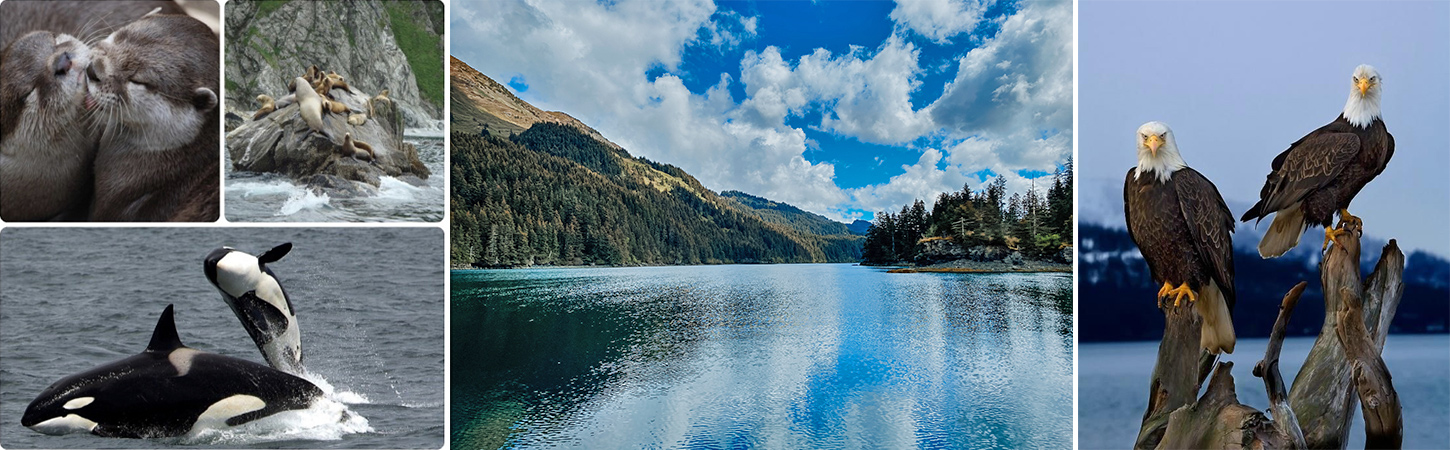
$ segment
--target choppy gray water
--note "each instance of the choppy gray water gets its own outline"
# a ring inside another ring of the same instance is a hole
[[[318,229],[260,228],[112,228],[24,229],[8,228],[0,232],[0,445],[6,448],[130,448],[180,445],[209,447],[437,449],[444,444],[444,287],[445,265],[443,232],[435,228],[340,228]],[[230,246],[256,255],[284,241],[295,244],[290,254],[269,266],[279,276],[297,311],[307,368],[336,388],[333,396],[367,421],[366,432],[340,424],[306,429],[281,428],[202,441],[114,439],[83,435],[47,436],[20,426],[20,417],[27,404],[48,385],[65,376],[141,352],[164,306],[173,302],[180,338],[190,347],[265,364],[258,350],[202,271],[202,258],[215,247]]]
[[[1158,342],[1081,344],[1079,350],[1079,446],[1084,449],[1130,448],[1135,440],[1148,399],[1149,384],[1158,349]],[[1390,371],[1403,408],[1404,426],[1404,448],[1442,449],[1450,445],[1450,386],[1450,335],[1390,335],[1382,355]],[[1263,356],[1267,339],[1239,339],[1236,354],[1225,355],[1225,360],[1234,362],[1233,372],[1237,394],[1241,403],[1263,410],[1269,406],[1262,380],[1252,376],[1252,368]],[[1298,337],[1285,339],[1281,357],[1281,372],[1286,382],[1291,383],[1313,344],[1314,337]],[[1348,448],[1364,448],[1363,422],[1357,411]]]
[[[452,274],[451,442],[454,449],[563,447],[568,448],[1069,448],[1072,443],[1072,276],[1064,274],[889,274],[883,269],[836,264],[456,271]]]
[[[225,215],[229,221],[246,222],[349,222],[406,221],[437,222],[443,219],[445,202],[444,181],[448,173],[444,167],[444,141],[441,135],[416,136],[407,134],[404,140],[417,146],[420,158],[433,175],[428,178],[426,187],[416,187],[390,177],[384,177],[377,196],[362,198],[329,198],[326,194],[319,195],[281,174],[234,171],[229,160],[226,164],[225,201]]]

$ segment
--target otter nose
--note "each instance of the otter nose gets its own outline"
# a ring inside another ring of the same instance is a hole
[[[88,78],[92,81],[99,81],[99,77],[95,70],[95,64],[87,67],[86,71]]]
[[[58,57],[57,57],[54,63],[54,75],[63,75],[67,73],[73,65],[70,53],[68,52],[64,52]]]

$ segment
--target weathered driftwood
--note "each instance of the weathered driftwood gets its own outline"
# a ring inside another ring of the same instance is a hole
[[[1304,449],[1304,439],[1288,405],[1283,381],[1278,368],[1278,361],[1289,318],[1307,283],[1301,282],[1288,292],[1283,301],[1263,359],[1254,368],[1255,375],[1263,378],[1271,401],[1272,419],[1256,409],[1238,402],[1234,388],[1235,384],[1231,374],[1232,363],[1218,363],[1206,392],[1193,404],[1179,408],[1170,414],[1161,440],[1155,448],[1166,449],[1195,448],[1250,449],[1277,448]]]
[[[1287,441],[1288,448],[1302,449],[1306,447],[1306,442],[1295,415],[1288,401],[1287,389],[1279,369],[1279,359],[1289,320],[1302,293],[1307,286],[1307,282],[1300,282],[1287,293],[1281,303],[1280,309],[1266,349],[1264,358],[1258,362],[1253,371],[1254,375],[1264,380],[1266,392],[1270,401],[1269,411],[1274,419],[1274,426]]]
[[[1289,400],[1304,432],[1307,445],[1311,448],[1346,448],[1357,397],[1354,390],[1351,365],[1346,357],[1344,345],[1336,331],[1341,323],[1339,311],[1345,307],[1345,293],[1360,293],[1366,300],[1362,306],[1365,327],[1375,345],[1375,355],[1382,351],[1391,320],[1397,308],[1403,288],[1401,281],[1405,258],[1393,239],[1386,246],[1368,283],[1361,284],[1359,260],[1360,244],[1358,224],[1347,224],[1348,229],[1355,232],[1340,236],[1340,245],[1334,245],[1326,253],[1320,264],[1321,279],[1325,301],[1324,324],[1290,391]]]
[[[1170,302],[1164,307],[1165,319],[1165,330],[1158,354],[1158,358],[1150,384],[1149,401],[1135,445],[1136,450],[1157,448],[1169,421],[1170,413],[1193,402],[1203,379],[1201,367],[1203,361],[1213,362],[1214,358],[1199,347],[1201,319],[1187,303],[1174,308]]]
[[[1360,243],[1357,225],[1350,225],[1351,232],[1327,251],[1320,267],[1326,302],[1325,324],[1288,394],[1279,369],[1279,358],[1289,319],[1307,283],[1302,281],[1285,295],[1263,359],[1254,367],[1254,374],[1264,379],[1272,417],[1237,401],[1230,363],[1218,363],[1203,397],[1192,400],[1207,373],[1200,369],[1215,360],[1197,347],[1200,320],[1190,308],[1165,308],[1166,327],[1151,385],[1152,392],[1135,448],[1342,448],[1346,445],[1354,404],[1360,397],[1366,398],[1364,408],[1369,448],[1398,448],[1402,434],[1400,405],[1380,355],[1403,289],[1401,278],[1405,259],[1393,240],[1386,247],[1368,282],[1361,285],[1359,269]]]
[[[1292,448],[1288,438],[1273,421],[1255,408],[1239,403],[1235,391],[1235,383],[1231,373],[1233,364],[1229,362],[1218,363],[1204,395],[1193,404],[1179,408],[1171,413],[1159,449],[1243,449]]]
[[[1380,356],[1382,345],[1378,346],[1370,331],[1366,328],[1359,295],[1348,288],[1342,288],[1343,307],[1336,313],[1340,324],[1336,331],[1345,351],[1352,374],[1356,393],[1361,401],[1361,409],[1366,427],[1366,448],[1401,448],[1403,438],[1401,407],[1388,370]]]

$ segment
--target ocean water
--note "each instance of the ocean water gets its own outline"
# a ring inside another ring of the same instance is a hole
[[[1158,342],[1081,344],[1079,352],[1079,445],[1083,449],[1129,448],[1135,440],[1147,403],[1149,384],[1158,349]],[[1401,402],[1404,421],[1404,449],[1441,449],[1450,447],[1450,379],[1450,335],[1391,335],[1382,354]],[[1252,368],[1263,356],[1268,339],[1239,339],[1235,354],[1227,355],[1225,359],[1234,362],[1233,374],[1239,402],[1263,411],[1269,406],[1262,379],[1252,376]],[[1290,385],[1313,344],[1314,337],[1297,337],[1285,339],[1280,361],[1282,376]],[[1363,422],[1357,410],[1348,448],[1364,448]]]
[[[378,194],[372,197],[352,198],[331,198],[325,194],[316,194],[283,174],[234,171],[229,160],[226,164],[225,198],[226,216],[229,221],[246,222],[351,222],[404,221],[437,222],[443,219],[445,202],[444,183],[447,173],[444,167],[444,143],[442,134],[435,131],[410,129],[404,140],[417,146],[420,158],[433,175],[428,178],[426,187],[417,187],[390,177],[382,177]]]
[[[357,228],[305,229],[275,228],[8,228],[0,232],[0,447],[9,448],[144,448],[177,446],[223,448],[367,448],[436,449],[444,445],[444,301],[445,261],[443,232],[435,228]],[[258,350],[202,271],[202,260],[211,249],[227,245],[256,255],[282,242],[295,244],[290,254],[268,266],[277,274],[297,311],[308,375],[329,392],[328,401],[308,411],[276,416],[238,433],[205,435],[195,439],[116,439],[82,435],[47,436],[19,425],[24,408],[47,386],[65,376],[143,351],[162,309],[175,303],[175,318],[182,341],[192,348],[266,364]],[[336,420],[344,408],[357,418],[346,422]]]
[[[452,271],[451,444],[457,450],[493,448],[967,448],[1058,449],[1072,446],[1072,278],[1065,274],[886,274],[884,269],[838,264]]]

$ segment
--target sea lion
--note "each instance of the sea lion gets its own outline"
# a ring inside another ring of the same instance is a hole
[[[330,95],[330,92],[332,88],[331,81],[332,80],[324,78],[313,85],[314,90],[316,93],[325,97]]]
[[[345,156],[349,156],[366,161],[371,161],[375,160],[375,153],[372,147],[365,142],[352,139],[350,133],[345,133],[344,140],[341,149],[341,153]]]
[[[13,42],[0,57],[5,62],[0,67],[0,217],[7,221],[73,220],[83,219],[91,188],[91,169],[96,147],[96,134],[87,126],[85,104],[87,82],[85,71],[91,60],[91,49],[71,35],[36,30]]]
[[[367,121],[367,116],[363,114],[353,114],[348,117],[347,121],[350,125],[357,126],[363,125]]]
[[[274,102],[276,109],[281,109],[296,103],[296,98],[295,94],[289,94],[279,99],[275,99]]]
[[[186,15],[149,15],[118,30],[94,46],[93,62],[87,71],[90,80],[88,101],[94,102],[101,133],[95,164],[94,196],[90,219],[100,221],[215,221],[219,213],[219,125],[221,117],[217,94],[220,88],[219,45],[216,35],[203,23]]]
[[[349,112],[350,108],[340,101],[336,101],[324,99],[323,101],[324,109],[335,114],[341,114]]]
[[[326,79],[330,81],[331,87],[329,90],[333,88],[340,88],[352,93],[352,90],[343,77],[333,72],[329,72]]]
[[[374,102],[382,101],[391,103],[391,101],[388,97],[389,93],[389,89],[384,89],[378,94],[369,100],[368,103],[369,110],[368,117],[370,118],[375,116],[375,111]]]
[[[300,77],[294,80],[297,82],[294,92],[295,98],[300,108],[299,114],[312,130],[322,132],[324,124],[322,120],[323,100],[316,92],[312,90],[305,80]]]
[[[256,96],[257,101],[262,105],[253,115],[252,120],[257,120],[269,114],[277,109],[275,102],[271,97],[264,94]]]

